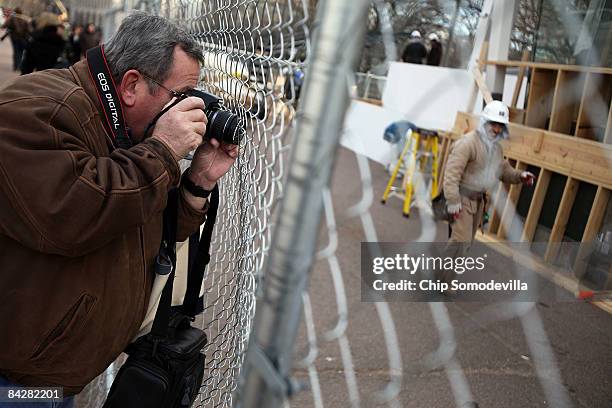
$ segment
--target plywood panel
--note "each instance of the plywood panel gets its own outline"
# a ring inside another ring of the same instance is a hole
[[[569,216],[578,190],[579,181],[573,178],[569,177],[566,182],[562,198],[561,199],[555,220],[544,257],[545,261],[549,262],[555,259],[558,253],[560,243],[565,233]]]
[[[612,96],[612,76],[595,73],[589,73],[587,77],[578,117],[578,124],[575,136],[592,140],[603,141],[605,137],[606,126],[608,122],[610,107],[610,103]]]
[[[552,173],[548,170],[544,169],[540,172],[535,189],[534,194],[532,198],[525,222],[521,239],[524,242],[531,242],[533,239],[540,215]]]
[[[555,87],[556,83],[557,71],[553,70],[535,69],[532,74],[528,101],[526,109],[526,125],[532,127],[543,129],[547,129],[548,120],[549,121]]]
[[[560,71],[557,80],[552,108],[549,130],[556,132],[570,135],[574,135],[581,101],[585,83],[586,74],[578,72],[568,71]]]

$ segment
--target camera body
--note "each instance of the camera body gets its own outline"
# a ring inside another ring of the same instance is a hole
[[[226,144],[239,145],[245,133],[245,130],[238,115],[224,109],[222,99],[214,95],[198,89],[193,89],[187,92],[188,96],[199,97],[204,101],[205,105],[204,111],[208,121],[206,132],[204,138],[213,138]]]

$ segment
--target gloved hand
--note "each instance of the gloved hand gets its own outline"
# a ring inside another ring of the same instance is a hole
[[[453,219],[453,220],[457,220],[459,217],[462,207],[461,203],[460,202],[456,204],[448,204],[447,206],[447,210]]]
[[[522,183],[528,186],[532,186],[534,184],[536,177],[534,174],[528,171],[523,171],[520,176]]]

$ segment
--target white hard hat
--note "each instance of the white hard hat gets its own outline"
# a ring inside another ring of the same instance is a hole
[[[437,34],[435,33],[430,33],[432,34],[429,34],[428,38],[430,39],[428,40],[435,41],[439,41],[439,38]]]
[[[500,123],[507,125],[509,122],[509,111],[507,106],[503,102],[494,100],[487,104],[482,113],[483,118],[488,121]]]
[[[411,37],[414,38],[421,38],[421,35],[419,31],[418,30],[414,30],[411,34]]]

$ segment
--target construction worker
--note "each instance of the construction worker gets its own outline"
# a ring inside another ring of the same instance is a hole
[[[438,36],[436,33],[431,33],[428,37],[430,45],[429,50],[427,56],[426,65],[439,66],[441,62],[443,51],[442,45]]]
[[[402,56],[402,61],[409,63],[422,64],[427,56],[427,50],[424,44],[419,31],[415,30],[411,33],[410,39],[408,43],[404,49]]]
[[[514,169],[504,158],[500,141],[508,137],[509,110],[506,105],[499,101],[492,101],[483,109],[478,128],[455,142],[449,155],[443,181],[443,189],[447,204],[447,210],[452,219],[450,239],[445,252],[446,256],[456,257],[465,255],[473,240],[483,216],[485,194],[496,186],[499,180],[505,183],[533,185],[535,177],[531,172]],[[448,283],[454,276],[454,271],[444,271],[442,279]]]

